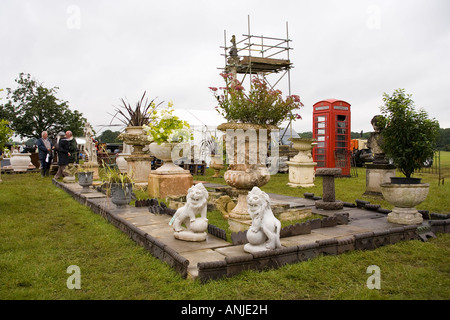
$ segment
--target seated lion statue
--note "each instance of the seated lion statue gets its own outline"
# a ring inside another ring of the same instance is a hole
[[[273,250],[281,247],[280,238],[281,223],[273,214],[270,204],[270,199],[267,194],[257,187],[253,187],[247,198],[248,211],[252,219],[252,223],[247,233],[247,240],[250,242],[244,246],[244,250],[248,252],[253,252],[265,250]]]
[[[207,208],[208,192],[201,182],[189,188],[186,198],[186,204],[178,209],[177,210],[168,225],[173,225],[174,232],[180,232],[185,230],[182,226],[183,222],[188,230],[195,233],[205,232],[208,226],[207,213]],[[199,218],[195,217],[200,214]]]

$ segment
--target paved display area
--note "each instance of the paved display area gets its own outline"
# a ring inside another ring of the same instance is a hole
[[[91,189],[90,193],[81,193],[82,187],[76,183],[65,183],[54,181],[54,184],[69,193],[77,200],[105,218],[131,237],[135,241],[146,248],[151,253],[158,258],[167,262],[186,277],[196,279],[199,275],[199,270],[204,270],[203,279],[214,279],[223,276],[230,276],[248,268],[261,269],[269,263],[280,265],[287,263],[301,261],[311,247],[315,250],[311,257],[324,253],[337,254],[344,251],[358,249],[371,249],[376,247],[375,241],[369,240],[368,235],[382,237],[377,243],[383,245],[386,241],[390,243],[395,231],[400,232],[399,240],[417,238],[417,226],[407,227],[387,222],[386,214],[357,207],[345,207],[341,210],[331,211],[316,209],[314,200],[273,194],[269,194],[272,203],[288,205],[292,207],[310,207],[313,213],[331,217],[338,213],[344,213],[348,218],[345,223],[336,224],[329,227],[322,227],[311,229],[309,233],[280,238],[284,250],[271,250],[282,255],[284,260],[274,256],[271,263],[261,260],[265,256],[269,256],[273,253],[254,255],[248,253],[243,250],[243,244],[235,245],[208,233],[206,241],[200,242],[191,242],[174,239],[173,230],[169,223],[171,216],[164,214],[154,214],[149,212],[148,207],[139,207],[129,206],[119,209],[102,193]],[[208,188],[217,187],[212,184],[203,184]],[[237,269],[229,267],[234,264],[240,265]],[[405,236],[409,230],[413,230],[411,234]],[[291,258],[285,257],[289,254]]]

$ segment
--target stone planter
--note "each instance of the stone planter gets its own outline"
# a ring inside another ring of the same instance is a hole
[[[27,171],[29,166],[31,162],[31,154],[29,153],[11,153],[10,162],[13,169],[13,171],[20,172],[22,172]]]
[[[268,128],[259,125],[240,123],[225,123],[218,126],[217,129],[225,132],[227,136],[227,156],[230,163],[227,170],[224,174],[224,178],[227,184],[231,186],[238,195],[237,205],[229,214],[229,219],[236,219],[240,221],[247,221],[251,219],[247,211],[247,204],[246,197],[249,191],[254,187],[260,187],[268,183],[270,179],[270,174],[265,164],[265,159],[264,154],[260,148],[260,139],[263,138],[261,129],[268,129],[265,131],[267,144],[269,142],[269,136],[270,130],[277,129],[276,125]],[[231,148],[228,144],[233,140],[234,148]]]
[[[150,143],[149,138],[145,133],[142,126],[130,126],[125,128],[125,132],[121,133],[117,138],[123,141],[128,145],[132,145],[134,149],[132,154],[144,154],[145,152],[143,151],[144,147]]]
[[[289,166],[289,181],[288,185],[292,187],[313,187],[315,178],[314,167],[318,164],[313,161],[311,152],[314,144],[315,139],[301,138],[289,138],[293,143],[293,148],[299,151],[299,153],[289,161],[287,163]]]
[[[131,201],[132,189],[132,183],[120,184],[122,183],[111,183],[110,186],[111,199],[112,203],[116,205],[118,208],[122,208],[127,206],[130,202]]]
[[[86,172],[78,172],[78,181],[79,185],[83,187],[83,188],[81,192],[84,193],[91,191],[89,189],[89,188],[93,183],[94,173],[93,171],[90,171]]]
[[[224,169],[225,168],[222,157],[218,155],[211,155],[211,158],[210,167],[216,171],[212,177],[213,178],[220,178],[220,170]]]
[[[381,191],[384,198],[390,203],[395,206],[389,214],[387,218],[389,222],[408,225],[413,224],[420,224],[424,221],[422,216],[415,207],[426,199],[429,191],[429,184],[424,183],[418,184],[404,184],[386,183],[381,185]]]
[[[175,147],[182,147],[182,145],[178,143],[162,143],[159,145],[154,142],[150,144],[150,150],[153,155],[157,158],[164,161],[164,163],[162,166],[155,170],[155,173],[175,174],[178,173],[185,173],[186,170],[177,165],[173,163],[173,158],[172,153]]]

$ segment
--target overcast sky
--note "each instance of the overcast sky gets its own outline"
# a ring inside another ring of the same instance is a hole
[[[59,86],[58,97],[69,102],[70,108],[78,110],[91,122],[97,132],[101,131],[101,125],[110,124],[114,106],[119,106],[121,98],[126,98],[133,104],[140,99],[144,91],[157,101],[174,101],[174,107],[196,117],[188,119],[197,124],[217,125],[223,121],[214,113],[215,100],[207,87],[223,85],[218,69],[224,66],[223,48],[225,30],[228,40],[234,33],[239,41],[248,31],[248,15],[250,19],[251,34],[282,38],[286,37],[286,21],[291,44],[290,59],[294,66],[290,75],[291,93],[299,95],[305,106],[301,112],[303,119],[295,122],[293,127],[297,132],[312,131],[312,104],[330,97],[350,102],[352,110],[352,131],[374,131],[369,120],[378,113],[384,92],[391,94],[395,89],[402,88],[412,95],[417,107],[422,107],[445,128],[450,127],[449,111],[450,101],[450,25],[449,20],[450,0],[398,0],[380,1],[376,0],[254,1],[245,0],[233,1],[187,1],[175,0],[153,1],[120,1],[2,0],[0,15],[0,88],[16,87],[15,80],[21,72],[28,73],[48,87]],[[287,95],[287,77],[279,83],[280,89]]]

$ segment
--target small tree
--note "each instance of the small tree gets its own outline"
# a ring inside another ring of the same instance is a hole
[[[18,85],[16,89],[7,88],[8,96],[8,101],[5,105],[0,105],[0,118],[7,119],[10,123],[10,125],[17,135],[28,138],[39,138],[42,131],[56,132],[71,130],[74,136],[81,136],[83,133],[83,125],[85,121],[80,112],[70,110],[67,102],[59,100],[56,96],[58,86],[48,89],[36,80],[32,79],[30,74],[21,73],[18,79],[15,80]]]
[[[9,122],[3,119],[0,119],[0,151],[1,155],[0,156],[0,160],[2,159],[5,146],[8,141],[12,136],[14,132],[13,131],[9,126]],[[1,175],[0,177],[0,182],[2,182]],[[1,174],[1,169],[0,171],[0,176]]]
[[[4,151],[2,150],[4,149],[6,144],[12,136],[13,136],[14,132],[9,126],[9,122],[7,121],[8,120],[0,119],[0,151]]]
[[[426,111],[422,109],[416,111],[410,94],[406,94],[404,89],[398,89],[390,96],[384,92],[383,96],[384,106],[379,107],[384,118],[384,130],[382,130],[383,146],[386,155],[392,159],[402,173],[409,178],[413,174],[414,170],[421,168],[426,160],[433,156],[436,147],[436,143],[439,136],[439,124],[437,120],[433,119],[429,119]]]

